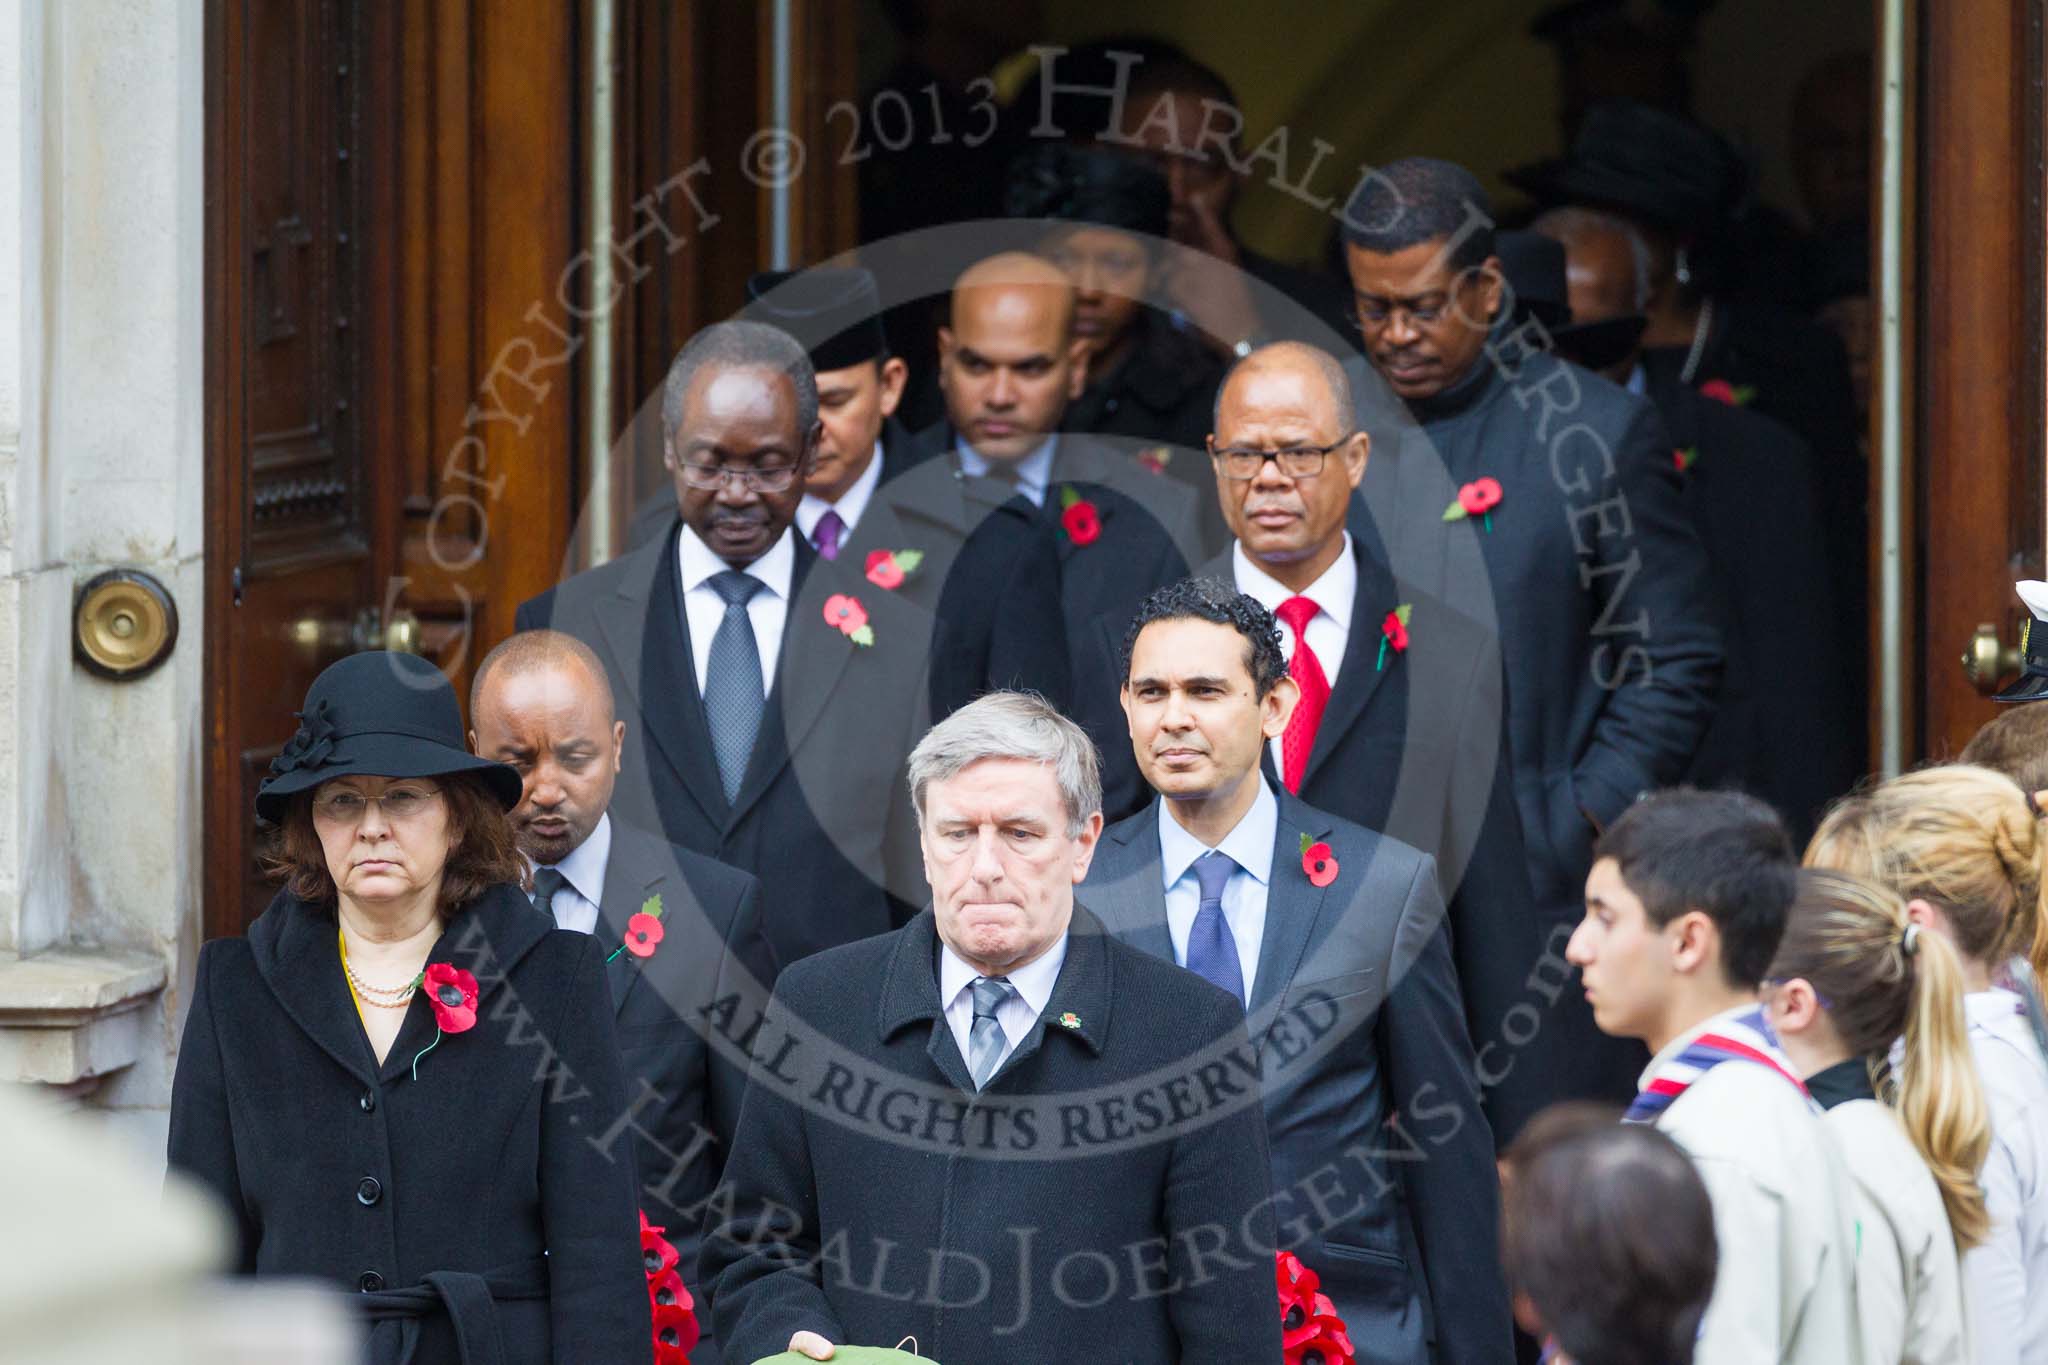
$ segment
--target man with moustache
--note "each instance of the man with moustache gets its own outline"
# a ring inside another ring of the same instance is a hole
[[[1018,499],[1054,530],[1061,567],[1061,600],[1073,685],[1072,716],[1100,745],[1123,734],[1114,653],[1098,641],[1098,622],[1127,619],[1147,592],[1185,575],[1190,551],[1198,541],[1198,518],[1191,489],[1089,439],[1059,432],[1063,413],[1085,387],[1087,345],[1074,331],[1074,292],[1060,268],[1033,255],[1006,252],[981,261],[962,274],[953,289],[949,324],[940,329],[940,381],[949,421],[918,438],[936,467],[959,478],[971,497],[1002,503]],[[1144,801],[1135,765],[1123,758],[1104,765],[1105,810],[1120,817]]]
[[[1365,471],[1350,523],[1354,537],[1382,536],[1397,572],[1472,617],[1498,621],[1502,652],[1513,670],[1507,727],[1515,792],[1546,941],[1575,919],[1594,837],[1640,794],[1679,779],[1711,723],[1722,662],[1705,556],[1686,508],[1670,440],[1650,403],[1541,349],[1537,333],[1502,320],[1504,294],[1487,198],[1469,172],[1448,162],[1408,157],[1361,184],[1346,208],[1346,254],[1371,376],[1355,361],[1361,423],[1373,425],[1379,455]],[[1643,1060],[1639,1047],[1602,1036],[1576,993],[1561,992],[1542,1032],[1557,1097],[1625,1099]]]
[[[1708,557],[1727,659],[1716,715],[1685,773],[1686,782],[1706,789],[1738,787],[1771,802],[1802,844],[1826,805],[1852,786],[1861,770],[1851,694],[1861,652],[1844,650],[1827,557],[1818,470],[1809,447],[1789,428],[1759,412],[1711,398],[1692,387],[1648,380],[1641,364],[1640,328],[1617,354],[1602,356],[1605,376],[1655,402],[1673,441],[1673,461],[1684,471],[1688,504]],[[1506,266],[1518,302],[1554,296],[1570,310],[1566,330],[1551,329],[1562,354],[1573,359],[1575,337],[1634,314],[1648,293],[1648,249],[1629,221],[1600,210],[1570,207],[1547,210],[1532,223],[1532,236],[1552,253]]]
[[[628,725],[613,813],[688,849],[755,874],[764,885],[764,934],[780,964],[891,927],[910,913],[889,889],[915,885],[915,828],[898,780],[903,759],[925,726],[929,614],[820,556],[791,526],[820,435],[813,371],[801,347],[785,333],[755,322],[733,321],[708,327],[681,350],[664,385],[663,423],[680,516],[666,537],[571,579],[519,607],[518,627],[553,626],[588,644],[624,697]]]
[[[1080,728],[1034,697],[997,692],[953,713],[919,742],[909,763],[931,905],[904,929],[791,966],[779,980],[766,1027],[814,1040],[792,1054],[818,1074],[755,1072],[725,1176],[731,1197],[707,1225],[702,1255],[711,1310],[731,1358],[752,1360],[785,1350],[828,1360],[837,1345],[889,1346],[915,1336],[920,1354],[943,1361],[1174,1361],[1184,1365],[1280,1365],[1265,1127],[1246,1086],[1193,1087],[1196,1070],[1248,1047],[1241,1004],[1193,974],[1115,940],[1075,897],[1103,829],[1094,748]],[[880,1082],[917,1091],[923,1124],[891,1123],[830,1107]],[[1183,1099],[1143,1128],[1162,1081]]]
[[[1214,983],[1247,1005],[1254,1045],[1273,1058],[1265,1070],[1264,1103],[1284,1243],[1318,1274],[1362,1359],[1404,1363],[1508,1361],[1512,1355],[1508,1294],[1500,1274],[1494,1144],[1483,1114],[1434,861],[1413,848],[1306,805],[1260,771],[1269,743],[1283,738],[1302,691],[1288,672],[1274,616],[1255,599],[1216,579],[1191,579],[1153,593],[1126,630],[1124,705],[1137,762],[1160,799],[1104,832],[1083,891],[1111,932]],[[1330,1046],[1300,1052],[1286,1003],[1318,1002],[1335,1015]],[[1292,1214],[1324,1214],[1317,1236]]]
[[[1504,1144],[1553,1093],[1546,1040],[1517,1033],[1511,1020],[1561,987],[1539,975],[1540,939],[1503,734],[1506,705],[1498,635],[1396,574],[1375,537],[1347,532],[1346,521],[1373,442],[1351,424],[1352,398],[1345,371],[1329,354],[1298,343],[1276,343],[1237,362],[1219,395],[1211,452],[1223,508],[1237,541],[1202,571],[1251,596],[1286,625],[1282,644],[1303,699],[1266,751],[1268,778],[1309,805],[1431,854],[1449,912],[1452,950],[1492,1130]]]
[[[612,820],[608,812],[626,734],[601,662],[574,636],[541,629],[511,636],[488,653],[477,667],[470,696],[471,749],[520,772],[523,792],[510,817],[521,852],[533,869],[533,903],[561,927],[625,945],[633,916],[657,917],[663,934],[647,955],[631,950],[615,954],[605,967],[630,1101],[616,1126],[589,1137],[624,1160],[629,1132],[641,1210],[678,1250],[679,1272],[694,1297],[701,1291],[696,1267],[699,1225],[729,1147],[744,1082],[745,1060],[715,1055],[698,1022],[700,1009],[736,991],[764,999],[775,968],[760,928],[761,888],[756,878]],[[704,1314],[699,1316],[700,1338],[690,1355],[700,1365],[720,1359]]]

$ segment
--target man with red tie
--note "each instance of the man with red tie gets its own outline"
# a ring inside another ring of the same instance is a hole
[[[1346,517],[1369,456],[1370,437],[1351,425],[1352,400],[1344,370],[1326,351],[1286,341],[1254,351],[1230,370],[1220,391],[1209,445],[1232,547],[1204,570],[1259,601],[1279,619],[1290,671],[1302,694],[1284,732],[1267,747],[1270,773],[1304,802],[1433,854],[1449,907],[1454,953],[1490,1120],[1502,1144],[1549,1095],[1539,1020],[1570,974],[1567,966],[1545,973],[1504,743],[1504,682],[1497,634],[1397,579],[1378,543],[1347,532]]]

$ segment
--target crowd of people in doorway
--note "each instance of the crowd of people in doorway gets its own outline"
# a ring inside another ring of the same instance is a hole
[[[246,936],[205,946],[175,1077],[169,1158],[227,1204],[247,1274],[316,1276],[357,1294],[377,1362],[848,1359],[1269,1363],[2048,1362],[2048,1071],[2038,979],[2048,967],[2048,706],[2014,705],[1955,762],[1860,784],[1848,614],[1858,457],[1782,353],[1805,336],[1702,282],[1698,228],[1736,174],[1713,135],[1641,105],[1592,108],[1567,158],[1519,176],[1543,206],[1526,231],[1504,230],[1469,170],[1423,157],[1378,166],[1343,205],[1343,290],[1220,242],[1216,184],[1157,143],[1069,135],[1016,157],[984,254],[953,272],[932,334],[900,346],[877,274],[848,264],[756,275],[743,316],[703,328],[677,354],[660,398],[668,488],[636,517],[631,549],[524,604],[461,700],[433,663],[358,653],[321,674],[258,796],[282,890]],[[1126,75],[1134,115],[1229,97],[1216,75],[1170,52]],[[2047,630],[2008,699],[2048,698]],[[922,390],[941,414],[915,431],[898,417]]]

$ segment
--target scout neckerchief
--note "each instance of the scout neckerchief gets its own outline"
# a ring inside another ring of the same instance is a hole
[[[1648,1084],[1643,1087],[1624,1116],[1624,1122],[1652,1123],[1709,1070],[1726,1062],[1737,1061],[1760,1065],[1778,1074],[1798,1090],[1802,1098],[1809,1098],[1807,1089],[1779,1049],[1764,1020],[1761,1007],[1729,1020],[1725,1020],[1697,1037],[1674,1056],[1658,1065]]]

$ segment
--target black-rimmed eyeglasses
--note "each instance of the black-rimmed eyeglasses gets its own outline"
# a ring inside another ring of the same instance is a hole
[[[1259,450],[1237,447],[1211,449],[1212,458],[1227,477],[1241,482],[1256,479],[1267,460],[1274,461],[1289,478],[1303,479],[1314,477],[1322,472],[1328,455],[1349,443],[1355,433],[1345,435],[1329,445],[1294,447],[1277,450]]]

